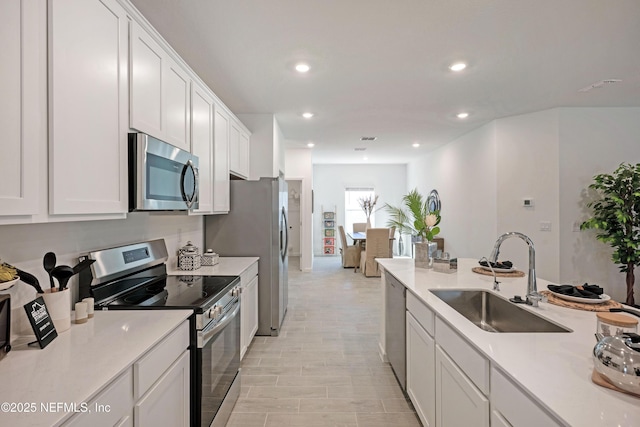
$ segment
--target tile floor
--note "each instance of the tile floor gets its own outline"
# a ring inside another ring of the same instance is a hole
[[[404,396],[388,364],[381,361],[378,352],[378,339],[381,303],[379,278],[366,278],[361,274],[354,274],[353,269],[342,269],[339,257],[315,257],[313,273],[299,272],[297,258],[290,258],[288,311],[284,321],[281,335],[277,337],[256,337],[242,361],[242,391],[227,427],[299,426],[304,427],[419,427],[420,423],[411,405]]]

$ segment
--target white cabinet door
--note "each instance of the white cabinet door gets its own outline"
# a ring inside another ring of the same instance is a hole
[[[498,411],[494,410],[491,413],[491,421],[490,423],[491,427],[512,427],[512,426]]]
[[[111,383],[104,387],[94,399],[87,403],[87,408],[89,411],[75,415],[62,425],[65,427],[77,427],[90,426],[94,427],[129,426],[133,426],[132,410],[133,402],[133,379],[132,370],[129,368]]]
[[[150,427],[161,426],[188,427],[190,420],[190,403],[189,350],[186,350],[164,374],[138,402],[134,407],[134,424],[138,427]]]
[[[136,23],[132,23],[130,40],[131,50],[131,74],[130,97],[130,127],[162,139],[164,131],[162,100],[164,53],[160,45],[156,43],[146,31]]]
[[[199,207],[194,213],[201,214],[211,213],[213,210],[213,184],[214,178],[213,174],[214,148],[214,100],[210,92],[194,82],[192,82],[191,106],[191,120],[192,146],[193,152],[199,159]]]
[[[38,76],[43,72],[46,63],[40,63],[40,52],[45,46],[40,46],[38,41],[37,14],[44,14],[45,10],[38,10],[38,2],[27,0],[2,0],[0,4],[0,44],[2,48],[2,64],[0,68],[0,129],[2,152],[0,156],[0,209],[0,215],[30,215],[38,212],[39,141],[39,134],[46,136],[44,124],[37,113],[46,109],[46,93],[38,93],[44,90],[44,85],[40,84]]]
[[[185,150],[190,152],[190,79],[187,72],[181,68],[157,42],[136,22],[131,23],[131,77],[130,100],[130,127],[158,138]]]
[[[229,168],[231,173],[238,175],[240,175],[240,130],[238,125],[232,119],[230,123],[229,146]]]
[[[245,178],[249,178],[249,136],[233,118],[231,124],[229,140],[229,168],[231,173],[239,177]]]
[[[128,24],[127,14],[116,0],[56,0],[49,2],[49,134],[50,214],[63,214],[125,213],[128,207],[127,190],[127,152]]]
[[[407,312],[407,324],[406,328],[407,350],[407,392],[424,427],[431,427],[435,426],[436,389],[435,378],[435,341],[412,315],[410,312]]]
[[[438,345],[436,346],[436,426],[441,427],[473,426],[480,427],[489,427],[489,401],[475,385],[466,376]]]
[[[251,343],[258,329],[258,276],[254,276],[252,280],[246,285],[242,284],[241,305],[241,358],[243,357]]]
[[[213,186],[213,213],[228,213],[230,209],[230,189],[229,166],[229,138],[231,122],[229,114],[220,106],[216,104],[215,110],[214,127],[214,168],[213,173],[214,177]]]
[[[167,57],[165,60],[165,68],[163,76],[163,104],[165,115],[165,122],[166,126],[164,140],[169,143],[191,153],[190,134],[190,79],[187,73],[176,63],[172,59]]]
[[[239,137],[239,172],[248,179],[250,172],[250,136],[245,132],[241,129]]]

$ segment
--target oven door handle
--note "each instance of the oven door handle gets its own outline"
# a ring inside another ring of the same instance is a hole
[[[231,312],[227,312],[223,318],[213,327],[209,330],[205,329],[201,332],[201,339],[199,336],[198,343],[198,348],[203,348],[216,334],[230,323],[236,317],[240,310],[240,302],[238,299],[235,304],[236,306]]]

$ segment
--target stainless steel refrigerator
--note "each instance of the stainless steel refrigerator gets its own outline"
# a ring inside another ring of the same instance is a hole
[[[229,214],[207,216],[205,222],[205,246],[212,249],[222,256],[258,256],[259,281],[258,286],[259,310],[257,335],[278,336],[288,306],[288,257],[287,253],[288,241],[288,218],[287,213],[288,193],[286,180],[279,178],[262,178],[257,181],[231,180],[230,185],[230,198],[231,208]]]

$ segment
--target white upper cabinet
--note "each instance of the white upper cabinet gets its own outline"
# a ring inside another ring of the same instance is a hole
[[[45,47],[39,43],[38,15],[44,16],[44,8],[41,3],[28,0],[2,0],[0,4],[0,44],[2,48],[2,64],[0,68],[0,129],[2,152],[0,156],[0,216],[11,215],[31,215],[38,212],[38,197],[39,193],[38,180],[40,168],[44,166],[39,164],[39,152],[46,137],[46,125],[38,113],[46,109],[46,95],[44,83],[39,80],[39,73],[45,68],[45,63],[40,63]]]
[[[230,189],[229,166],[229,139],[231,123],[231,118],[228,112],[220,105],[216,104],[215,108],[214,127],[214,166],[213,173],[214,177],[213,186],[213,213],[228,213],[230,209]]]
[[[127,157],[128,19],[126,12],[115,0],[57,0],[49,2],[49,208],[50,214],[98,214],[123,213],[127,211]]]
[[[232,119],[231,124],[229,141],[229,167],[230,173],[242,178],[249,178],[249,136],[239,124]]]
[[[210,92],[193,81],[192,86],[191,100],[192,104],[191,113],[191,121],[192,143],[193,152],[199,159],[199,208],[194,213],[204,214],[213,212],[213,190],[214,178],[213,174],[214,148],[214,99]]]
[[[130,128],[146,133],[187,151],[191,151],[190,134],[190,79],[188,74],[151,35],[136,22],[131,23],[131,77],[130,100]]]

